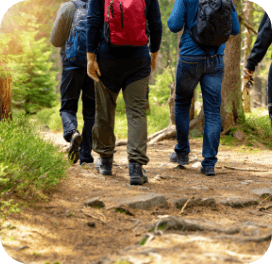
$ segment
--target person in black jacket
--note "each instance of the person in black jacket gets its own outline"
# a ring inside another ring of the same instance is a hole
[[[268,13],[265,13],[261,21],[258,31],[258,33],[256,41],[253,47],[250,55],[247,61],[248,62],[246,66],[243,70],[243,78],[247,80],[249,80],[254,74],[255,68],[265,55],[268,49],[272,42],[272,33],[271,22],[267,14]],[[272,64],[271,64],[268,77],[268,108],[269,116],[271,120],[271,127],[272,125]]]
[[[87,165],[94,162],[94,160],[91,154],[92,148],[92,130],[95,118],[95,105],[94,82],[87,74],[87,62],[85,67],[80,67],[71,63],[66,57],[65,44],[69,36],[76,10],[76,4],[71,1],[63,4],[59,10],[51,33],[50,40],[55,47],[61,47],[61,53],[63,66],[60,90],[61,96],[61,103],[60,114],[62,118],[63,132],[64,139],[71,144],[68,157],[74,164],[80,159],[80,165]],[[77,129],[77,119],[76,115],[78,107],[78,102],[81,90],[82,91],[83,115],[84,124],[82,134],[82,136]],[[77,0],[74,2],[81,1],[87,3],[88,0]]]

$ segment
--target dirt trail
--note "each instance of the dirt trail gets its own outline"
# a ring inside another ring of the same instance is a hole
[[[25,208],[21,215],[10,216],[1,232],[2,243],[7,253],[18,261],[25,263],[51,263],[58,262],[62,264],[85,263],[105,264],[120,263],[146,264],[207,263],[250,263],[262,257],[270,245],[272,230],[272,182],[271,151],[237,147],[220,146],[215,177],[206,177],[200,173],[199,163],[202,159],[201,150],[202,139],[191,139],[192,154],[190,164],[184,169],[170,163],[169,156],[176,141],[165,141],[148,147],[148,154],[150,161],[145,168],[150,183],[140,186],[129,186],[126,146],[117,147],[114,158],[113,177],[104,177],[99,175],[94,167],[81,168],[79,164],[69,167],[68,178],[63,181],[54,192],[48,194],[49,203],[34,203],[33,207]],[[105,208],[98,205],[86,207],[84,202],[97,197],[105,203]],[[65,144],[60,134],[53,134],[53,140],[57,144],[61,145]],[[228,169],[223,166],[238,168],[249,169],[244,171]],[[52,136],[49,132],[44,134],[47,139]],[[117,262],[117,260],[127,260],[127,262]],[[180,214],[182,206],[184,211]],[[15,229],[8,225],[14,225]]]

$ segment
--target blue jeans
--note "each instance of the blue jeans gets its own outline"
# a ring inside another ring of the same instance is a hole
[[[175,114],[175,118],[177,133],[177,140],[178,144],[175,147],[175,152],[183,154],[187,154],[190,152],[189,139],[189,119],[191,102],[196,86],[200,81],[203,99],[203,104],[205,119],[205,124],[203,140],[202,154],[204,158],[201,165],[206,168],[214,167],[217,160],[216,156],[218,152],[218,148],[220,139],[221,125],[221,117],[220,113],[221,99],[221,86],[224,73],[224,67],[223,56],[217,56],[209,58],[205,56],[180,56],[177,68],[176,81]]]
[[[94,82],[87,74],[87,69],[83,68],[73,69],[68,64],[64,62],[63,65],[62,77],[60,90],[61,94],[61,103],[60,114],[62,118],[62,122],[64,135],[64,139],[70,143],[72,134],[77,131],[77,118],[76,116],[78,108],[78,102],[81,90],[82,92],[83,116],[84,124],[82,134],[83,139],[80,148],[80,165],[84,162],[92,163],[94,161],[91,154],[92,148],[92,129],[94,124],[95,118],[95,105]]]

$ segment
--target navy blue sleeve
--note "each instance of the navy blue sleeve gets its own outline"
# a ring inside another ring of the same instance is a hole
[[[234,5],[233,3],[232,13],[231,11],[232,26],[232,30],[231,35],[234,35],[235,36],[239,34],[240,30],[240,28],[239,19]]]
[[[87,36],[87,52],[95,53],[97,49],[100,39],[100,32],[103,28],[104,20],[104,1],[98,0],[88,0],[88,7],[87,26],[87,30],[86,28]]]
[[[150,52],[153,53],[157,52],[159,50],[161,42],[162,34],[162,26],[160,9],[158,0],[150,0],[150,2],[149,6],[147,10],[147,19],[150,32]]]
[[[184,0],[176,0],[171,14],[167,22],[169,28],[171,32],[177,33],[177,32],[181,31],[183,27],[185,22],[186,12],[186,8]]]
[[[268,13],[265,13],[259,26],[257,38],[250,55],[247,62],[246,68],[252,71],[255,71],[255,68],[265,55],[267,51],[267,50],[271,44],[272,40],[272,33],[271,22],[267,14]]]

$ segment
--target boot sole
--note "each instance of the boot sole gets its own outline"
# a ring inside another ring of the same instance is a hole
[[[79,160],[80,154],[78,151],[80,145],[82,141],[82,136],[80,135],[76,135],[70,148],[68,152],[68,157],[73,163],[74,164]]]
[[[130,185],[143,185],[144,183],[148,183],[148,179],[144,177],[138,176],[139,177],[135,176],[137,177],[130,178]]]

